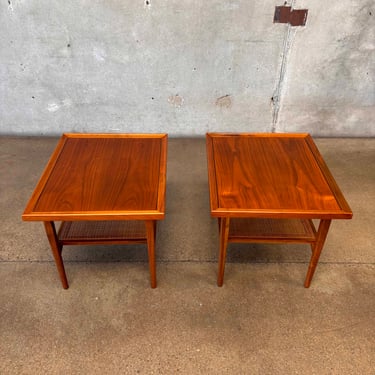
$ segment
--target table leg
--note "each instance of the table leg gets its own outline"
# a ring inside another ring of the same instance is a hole
[[[226,257],[228,240],[230,219],[224,217],[219,219],[220,229],[220,241],[219,260],[218,277],[217,282],[217,284],[220,288],[223,284]]]
[[[312,246],[312,254],[309,266],[304,285],[305,288],[309,288],[312,279],[322,250],[326,239],[331,222],[331,220],[321,220],[319,226],[315,243]]]
[[[151,288],[156,288],[157,284],[156,277],[156,270],[155,253],[156,231],[156,221],[154,220],[149,220],[145,222],[146,224],[147,238],[148,254],[149,262],[150,278]]]
[[[54,222],[52,221],[48,221],[43,223],[44,224],[47,235],[52,251],[62,284],[63,288],[66,289],[69,287],[65,271],[63,261],[61,254],[62,250],[62,245],[59,243]]]

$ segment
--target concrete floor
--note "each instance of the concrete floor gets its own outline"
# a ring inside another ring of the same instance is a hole
[[[205,139],[170,139],[168,160],[167,217],[158,227],[157,248],[158,289],[149,288],[149,279],[146,248],[142,246],[82,247],[67,247],[63,253],[70,286],[69,290],[62,290],[42,224],[21,221],[21,214],[50,155],[57,143],[57,138],[22,138],[0,137],[0,281],[0,374],[9,374],[267,374],[375,374],[375,253],[374,249],[375,155],[375,139],[315,139],[319,148],[354,212],[353,220],[334,220],[310,289],[302,287],[310,253],[308,245],[230,245],[223,288],[216,287],[218,242],[216,220],[210,218],[209,209],[205,146]]]

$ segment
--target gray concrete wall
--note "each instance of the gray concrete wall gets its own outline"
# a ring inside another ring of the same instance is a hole
[[[375,0],[344,0],[328,2],[321,0],[293,0],[289,5],[309,9],[306,27],[296,27],[273,23],[275,6],[284,2],[273,0],[148,0],[148,6],[144,0],[0,0],[0,134],[59,134],[63,132],[166,132],[173,136],[202,135],[209,131],[300,131],[325,136],[375,136]]]

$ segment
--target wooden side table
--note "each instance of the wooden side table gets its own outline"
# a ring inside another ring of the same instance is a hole
[[[309,287],[325,241],[332,219],[352,219],[352,212],[311,137],[307,134],[238,134],[208,133],[206,139],[209,181],[211,215],[218,218],[220,237],[219,267],[217,284],[222,287],[223,283],[227,246],[228,242],[288,242],[307,243],[311,244],[312,254],[304,286]],[[320,219],[320,224],[316,230],[312,219]]]
[[[62,251],[64,245],[145,243],[148,247],[151,287],[156,288],[155,242],[156,238],[156,223],[165,217],[166,166],[167,154],[167,134],[63,134],[45,170],[42,175],[22,216],[25,221],[43,221],[63,287],[69,288],[63,262]],[[56,230],[54,221],[61,221],[60,230]]]

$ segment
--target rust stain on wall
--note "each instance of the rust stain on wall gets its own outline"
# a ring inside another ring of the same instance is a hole
[[[168,102],[176,107],[181,107],[183,103],[183,98],[177,94],[176,95],[172,95],[170,97],[169,95]]]
[[[308,9],[292,9],[291,6],[276,6],[275,9],[274,19],[273,23],[288,23],[292,26],[305,26],[308,12]]]

